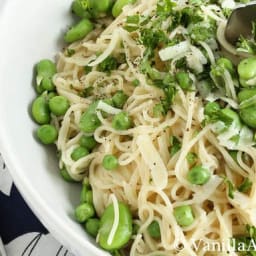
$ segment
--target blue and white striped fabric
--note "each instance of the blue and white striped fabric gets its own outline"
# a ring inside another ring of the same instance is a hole
[[[72,256],[72,254],[54,239],[31,211],[22,198],[14,184],[7,168],[0,154],[0,256]]]

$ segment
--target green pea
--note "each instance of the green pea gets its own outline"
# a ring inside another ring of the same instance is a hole
[[[190,165],[194,165],[196,162],[198,158],[197,154],[192,152],[189,152],[186,157],[187,160]]]
[[[234,74],[235,72],[233,64],[229,59],[222,57],[223,58],[219,58],[216,62],[217,65],[223,68],[228,70],[231,73],[229,74]]]
[[[72,43],[78,40],[80,40],[82,39],[89,33],[93,30],[93,25],[89,19],[83,18],[79,23],[74,26],[69,30],[67,32],[64,37],[65,42],[70,43]]]
[[[134,79],[132,82],[132,85],[136,87],[140,85],[140,81],[138,79]]]
[[[36,133],[39,140],[44,144],[51,144],[55,142],[58,136],[58,132],[56,128],[52,125],[48,124],[44,124],[46,125],[43,125],[38,128]]]
[[[60,173],[63,179],[67,182],[76,182],[69,174],[67,170],[65,169],[67,168],[62,168],[60,171]]]
[[[45,124],[49,123],[51,118],[50,117],[50,113],[48,103],[46,98],[42,96],[38,96],[33,102],[32,105],[32,116],[35,121],[39,124]]]
[[[112,127],[117,130],[126,130],[130,128],[131,128],[132,124],[130,117],[129,117],[127,112],[122,112],[118,113],[118,114],[114,116],[112,123]]]
[[[246,107],[248,108],[241,109],[239,113],[242,120],[246,125],[252,128],[256,128],[256,110],[255,106],[250,106],[252,107]]]
[[[140,227],[137,223],[133,223],[132,226],[132,234],[134,235],[138,234]]]
[[[185,90],[189,90],[191,88],[192,84],[192,80],[190,78],[188,73],[183,71],[179,71],[181,72],[176,73],[176,77],[177,81],[181,88]]]
[[[95,215],[95,211],[93,205],[88,203],[82,203],[84,204],[80,204],[77,208],[76,206],[75,213],[75,217],[78,222],[81,223],[85,222],[87,220]]]
[[[62,96],[55,96],[49,100],[49,107],[52,113],[56,115],[57,116],[61,116],[65,114],[68,109],[70,105],[68,99],[66,97]]]
[[[221,109],[219,104],[216,102],[210,102],[206,104],[204,110],[204,114],[210,116],[211,116],[217,113]]]
[[[84,113],[82,116],[80,121],[79,126],[81,130],[82,131],[86,133],[91,133],[95,131],[101,124],[100,120],[98,119],[97,114],[93,113]]]
[[[209,170],[201,166],[195,166],[188,172],[187,177],[188,181],[192,184],[199,185],[203,185],[209,181],[211,174]]]
[[[90,18],[91,16],[89,12],[88,11],[88,1],[86,0],[76,0],[74,1],[73,2],[71,8],[73,13],[75,13],[78,17],[83,18]]]
[[[190,225],[194,222],[194,218],[193,213],[191,206],[185,205],[183,206],[181,206],[174,208],[174,215],[177,222],[180,226],[185,227],[189,226]]]
[[[152,237],[157,239],[161,237],[160,226],[158,222],[159,221],[155,221],[155,219],[148,227],[147,229],[151,237]]]
[[[76,148],[75,148],[71,154],[71,156],[72,160],[76,161],[82,158],[83,157],[87,156],[89,153],[89,151],[85,148],[80,146]]]
[[[121,248],[126,245],[131,238],[132,234],[132,216],[130,210],[127,205],[123,204],[125,203],[118,202],[119,220],[117,229],[114,236],[113,241],[112,240],[109,244],[108,241],[109,235],[111,231],[115,217],[113,204],[110,204],[105,210],[100,220],[100,226],[98,238],[99,238],[99,243],[101,247],[109,251],[116,250]]]
[[[112,101],[115,107],[120,108],[120,109],[123,108],[124,105],[128,98],[129,97],[125,94],[124,93],[123,91],[120,91],[116,92],[112,99]]]
[[[89,150],[90,150],[94,149],[97,144],[97,143],[93,136],[89,136],[83,135],[80,140],[80,142],[79,140],[80,146],[87,148]]]
[[[112,15],[115,17],[119,16],[121,14],[123,7],[129,4],[133,4],[137,1],[135,0],[117,0],[114,5],[112,9]]]
[[[85,224],[85,229],[87,233],[91,235],[91,236],[96,238],[97,235],[99,230],[100,224],[100,220],[97,218],[91,218],[87,220]]]
[[[54,97],[58,95],[57,94],[56,92],[49,92],[47,95],[48,100],[49,100]]]
[[[166,112],[162,103],[160,103],[156,104],[153,108],[153,116],[157,118],[162,117]]]
[[[88,0],[88,6],[91,13],[96,17],[98,17],[101,13],[105,13],[111,8],[113,1],[111,0]]]
[[[40,61],[36,66],[37,75],[43,78],[52,78],[55,73],[57,72],[56,67],[56,66],[53,61],[46,59],[44,59]]]
[[[44,77],[46,78],[43,78],[39,86],[39,89],[41,86],[41,90],[46,91],[53,91],[55,90],[55,86],[52,81],[52,78]]]
[[[243,102],[243,101],[247,100],[256,95],[256,88],[247,88],[242,90],[238,93],[237,97],[238,95],[238,99],[239,103]]]
[[[118,166],[118,159],[113,155],[105,155],[103,159],[103,163],[102,161],[103,167],[107,170],[113,170],[117,168]]]
[[[86,133],[91,133],[95,131],[101,124],[100,120],[98,118],[96,113],[96,109],[98,105],[99,101],[96,101],[91,104],[90,104],[88,108],[83,114],[81,117],[80,121],[79,126],[81,130],[82,131]]]
[[[243,60],[239,63],[238,68],[238,72],[240,80],[241,85],[245,87],[248,87],[247,80],[249,80],[255,78],[256,74],[256,57],[250,57],[248,58]]]

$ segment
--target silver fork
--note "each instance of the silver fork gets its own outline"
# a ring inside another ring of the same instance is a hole
[[[252,22],[256,20],[256,0],[251,2],[234,9],[226,23],[221,23],[218,28],[217,35],[218,40],[221,45],[222,49],[227,57],[229,57],[237,63],[242,59],[251,56],[250,54],[236,51],[235,44],[240,36],[247,38],[252,36]]]

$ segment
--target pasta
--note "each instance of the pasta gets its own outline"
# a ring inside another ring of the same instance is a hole
[[[93,193],[93,204],[98,216],[101,216],[108,205],[114,203],[115,220],[108,241],[112,242],[118,223],[118,211],[115,201],[124,202],[132,212],[133,221],[138,227],[137,233],[133,234],[131,241],[123,250],[132,256],[183,255],[238,255],[236,251],[230,244],[230,239],[244,233],[245,224],[256,226],[255,209],[256,183],[252,182],[247,190],[238,189],[244,181],[255,181],[255,159],[256,151],[252,137],[252,130],[246,126],[236,126],[234,122],[224,132],[220,132],[224,122],[207,122],[205,115],[205,106],[207,102],[219,102],[222,107],[231,108],[236,112],[239,104],[237,98],[238,82],[229,70],[224,70],[222,83],[210,68],[221,57],[214,29],[213,36],[204,37],[204,33],[213,29],[226,20],[224,7],[231,1],[197,1],[185,1],[139,0],[136,4],[125,6],[122,13],[114,20],[103,18],[98,22],[94,30],[82,40],[71,44],[68,48],[74,51],[73,56],[66,56],[65,51],[58,54],[57,73],[52,78],[58,94],[67,98],[70,103],[70,107],[63,117],[53,117],[53,121],[58,128],[59,133],[56,145],[61,154],[59,162],[60,168],[65,167],[72,179],[79,181],[89,178]],[[95,112],[101,125],[87,135],[94,135],[97,145],[91,153],[74,162],[71,156],[73,150],[79,146],[79,141],[84,134],[79,123],[84,113],[95,100],[99,101]],[[172,76],[185,67],[191,84],[189,88],[183,88],[175,81],[171,80],[173,93],[169,92],[171,98],[167,103],[167,110],[163,111],[163,102],[166,98],[166,87],[156,86],[157,82],[162,81],[164,72]],[[209,171],[210,177],[206,183],[201,185],[191,184],[187,177],[189,170],[194,166],[202,166]],[[176,207],[191,205],[194,219],[190,226],[180,226],[173,213]],[[133,125],[127,129],[116,130],[112,124],[113,117],[124,111],[128,113]],[[193,27],[178,19],[177,13],[184,13],[185,8],[189,13],[185,19],[197,19],[196,15],[203,18],[195,38]],[[106,99],[110,99],[117,91],[122,91],[128,97],[122,109],[109,105]],[[118,168],[113,171],[108,171],[102,166],[103,157],[108,154],[116,156],[118,160]],[[153,30],[155,25],[164,33],[169,41],[166,45],[160,35],[156,39],[156,32],[151,39],[142,39],[144,31]],[[107,72],[99,70],[99,65],[111,56],[120,61],[115,68]],[[160,238],[156,239],[149,235],[148,228],[153,221],[157,221],[160,228]],[[151,54],[156,74],[141,68],[146,57]],[[204,75],[214,83],[214,90],[205,91]],[[164,13],[165,3],[172,12],[163,19],[159,25],[160,10]],[[153,54],[148,52],[147,40],[158,40],[153,49]],[[140,18],[140,22],[129,23],[128,17]],[[239,135],[239,142],[233,139]],[[236,151],[235,159],[231,153]],[[85,72],[85,65],[89,71]]]

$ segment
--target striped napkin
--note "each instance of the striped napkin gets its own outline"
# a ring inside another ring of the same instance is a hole
[[[0,227],[0,256],[70,256],[74,256],[57,241],[53,238],[32,212],[24,201],[22,197],[13,183],[11,176],[0,153]]]

